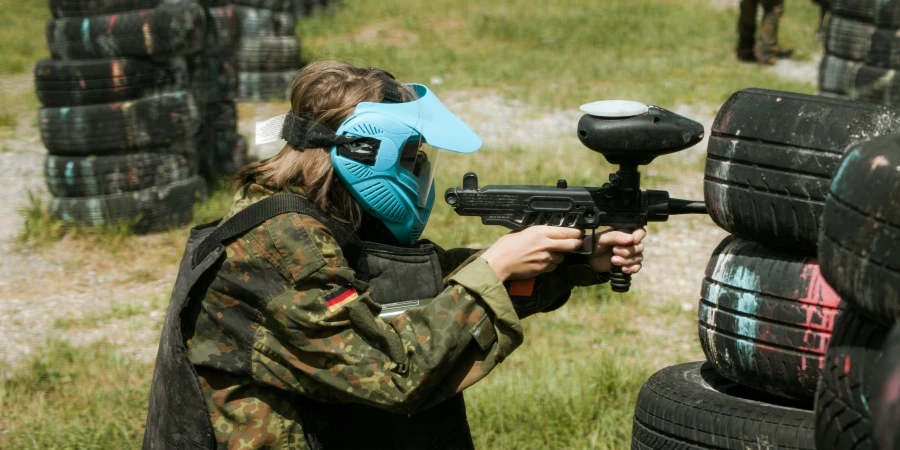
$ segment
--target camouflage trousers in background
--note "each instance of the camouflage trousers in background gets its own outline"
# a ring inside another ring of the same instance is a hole
[[[738,36],[737,55],[739,59],[748,60],[752,57],[762,64],[774,64],[778,55],[778,44],[777,39],[779,22],[784,10],[784,0],[741,0],[738,24]],[[763,9],[763,17],[757,34],[757,10],[760,5]]]

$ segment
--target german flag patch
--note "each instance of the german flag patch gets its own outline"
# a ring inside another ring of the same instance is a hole
[[[357,299],[359,296],[357,291],[351,287],[342,287],[325,296],[325,300],[327,305],[327,310],[330,312],[335,312],[351,302]]]

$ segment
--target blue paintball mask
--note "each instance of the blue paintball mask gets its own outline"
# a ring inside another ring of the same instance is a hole
[[[419,84],[409,84],[416,94],[417,100],[405,102],[395,92],[385,92],[385,103],[364,102],[357,105],[352,115],[344,121],[335,133],[314,122],[309,114],[297,116],[288,113],[279,125],[282,137],[297,150],[316,147],[330,148],[331,161],[338,176],[344,183],[355,200],[367,213],[382,222],[401,244],[412,244],[420,238],[432,210],[435,198],[433,179],[440,149],[461,153],[472,153],[482,146],[482,139],[458,117],[448,110],[426,86]]]
[[[416,94],[417,100],[400,103],[377,103],[365,102],[358,104],[354,112],[336,131],[339,136],[366,138],[346,145],[338,145],[332,148],[331,159],[338,176],[345,184],[355,199],[369,214],[383,222],[399,242],[412,244],[421,236],[433,207],[435,196],[433,178],[441,149],[461,153],[472,153],[482,146],[482,139],[458,117],[448,110],[428,88],[420,84],[409,84]]]

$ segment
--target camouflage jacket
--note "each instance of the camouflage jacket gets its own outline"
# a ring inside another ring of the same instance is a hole
[[[444,280],[447,287],[425,308],[411,310],[386,322],[376,317],[380,310],[367,283],[356,278],[330,230],[310,216],[292,213],[275,217],[227,245],[226,257],[197,311],[192,336],[187,340],[188,356],[199,375],[219,448],[238,449],[280,448],[307,449],[296,396],[331,403],[358,403],[401,414],[413,413],[455,395],[455,384],[445,381],[459,360],[477,358],[486,374],[523,342],[523,332],[506,290],[485,260],[473,255],[462,264],[447,263],[460,266]],[[249,184],[237,192],[229,216],[274,193],[262,185]],[[475,331],[485,323],[492,324],[491,336],[497,339],[477,340]],[[392,339],[403,344],[399,359],[386,342]],[[351,318],[351,313],[374,318],[367,327]]]

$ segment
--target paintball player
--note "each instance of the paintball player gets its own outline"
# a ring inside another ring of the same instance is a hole
[[[778,44],[778,32],[779,22],[784,12],[784,0],[740,0],[738,26],[738,42],[736,52],[737,59],[741,61],[754,62],[767,65],[773,65],[778,58],[791,56],[792,51],[779,49]],[[756,31],[757,12],[760,5],[764,9],[758,35]]]
[[[191,265],[191,239],[178,279],[193,267],[196,281],[177,282],[167,317],[153,381],[144,448],[236,449],[473,449],[461,391],[486,376],[524,341],[520,319],[563,306],[573,286],[604,283],[612,263],[631,275],[641,270],[644,230],[603,232],[593,242],[578,229],[538,226],[503,236],[482,252],[465,249],[444,250],[431,242],[419,240],[434,202],[434,170],[440,150],[469,153],[481,147],[481,139],[424,85],[398,83],[389,72],[330,61],[311,62],[297,75],[291,87],[290,110],[279,133],[288,143],[275,157],[246,166],[238,175],[240,185],[228,215],[199,245],[201,249],[219,230],[230,229],[218,258],[197,256]],[[382,305],[424,299],[429,301],[387,318]],[[508,281],[534,278],[531,294],[507,292]],[[594,247],[594,253],[580,265],[566,262],[568,252]],[[286,213],[272,205],[294,201],[305,206]]]

